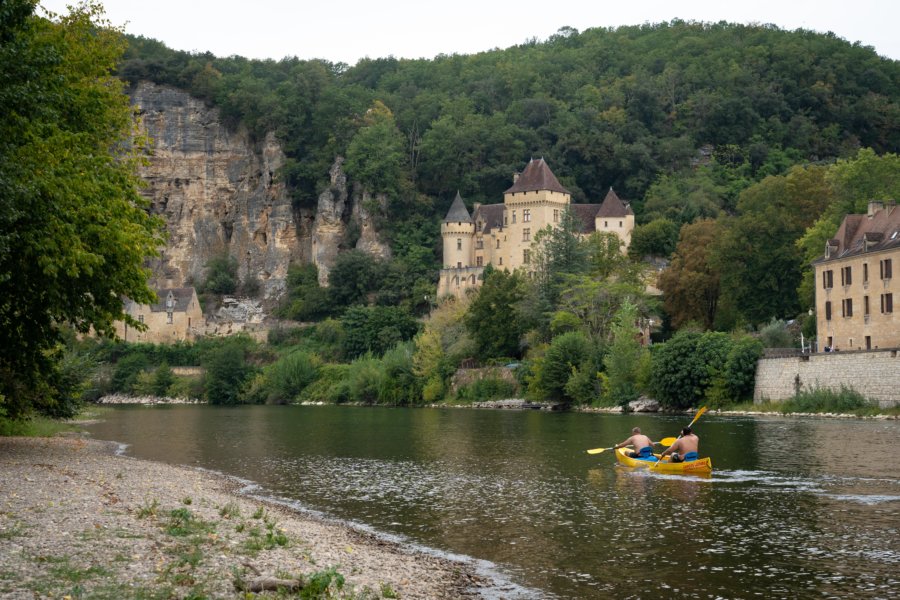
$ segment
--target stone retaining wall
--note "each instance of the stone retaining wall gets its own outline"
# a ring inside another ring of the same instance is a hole
[[[841,386],[850,387],[870,399],[877,401],[882,409],[900,405],[900,357],[896,348],[887,350],[820,353],[788,358],[763,358],[758,362],[755,382],[754,402],[788,399],[800,390],[809,390],[817,387],[840,390]]]

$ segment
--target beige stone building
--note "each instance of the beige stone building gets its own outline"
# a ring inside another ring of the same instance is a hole
[[[816,282],[816,317],[818,350],[870,350],[900,347],[900,319],[893,309],[895,298],[900,290],[897,279],[893,278],[893,271],[900,261],[900,212],[893,203],[870,202],[866,215],[846,215],[835,237],[827,242],[824,256],[814,263]]]
[[[191,286],[182,288],[170,288],[156,290],[158,302],[150,305],[138,304],[126,298],[125,305],[125,312],[148,327],[145,332],[139,331],[123,322],[116,322],[116,335],[125,342],[170,343],[193,340],[202,333],[205,323],[202,311],[195,289]]]
[[[610,189],[602,204],[571,204],[571,193],[562,186],[543,159],[532,159],[521,174],[516,176],[512,187],[505,191],[503,204],[474,205],[473,215],[469,214],[461,196],[457,194],[441,226],[443,245],[443,263],[438,286],[438,296],[450,294],[460,296],[468,290],[480,286],[480,277],[486,265],[512,270],[522,267],[527,268],[531,261],[532,243],[535,234],[548,226],[558,227],[566,210],[572,210],[582,224],[582,234],[587,235],[596,231],[612,232],[619,236],[627,249],[634,226],[634,212]]]

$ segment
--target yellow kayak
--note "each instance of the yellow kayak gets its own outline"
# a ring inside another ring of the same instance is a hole
[[[676,463],[669,462],[668,457],[662,462],[658,464],[654,461],[642,460],[632,458],[625,453],[632,451],[628,448],[618,448],[615,453],[619,463],[627,467],[644,468],[649,468],[655,472],[667,474],[710,474],[712,469],[711,459],[707,457],[691,461]],[[659,454],[653,455],[658,458]]]

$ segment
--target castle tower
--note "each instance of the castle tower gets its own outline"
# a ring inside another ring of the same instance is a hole
[[[441,232],[443,240],[443,262],[445,267],[458,268],[471,266],[473,251],[473,240],[475,232],[475,225],[458,191],[456,196],[446,216],[441,225]]]
[[[536,233],[547,226],[558,226],[565,211],[571,203],[571,193],[562,186],[545,161],[541,158],[531,160],[521,174],[515,178],[513,185],[504,192],[504,207],[503,226],[508,228],[506,235],[510,241],[507,247],[507,257],[503,266],[511,270],[531,263],[531,241]]]
[[[441,232],[443,243],[443,260],[444,268],[441,269],[438,286],[438,295],[452,294],[460,296],[468,289],[476,287],[483,267],[473,267],[475,225],[458,191],[456,196],[446,216],[441,225]]]
[[[595,217],[595,230],[614,233],[624,242],[623,251],[627,249],[630,244],[631,236],[635,223],[634,211],[616,195],[611,187]]]

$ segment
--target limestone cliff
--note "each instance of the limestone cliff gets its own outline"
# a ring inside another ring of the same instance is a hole
[[[352,192],[342,168],[343,159],[338,156],[330,171],[331,185],[320,195],[316,209],[293,209],[291,199],[277,173],[285,158],[277,141],[272,133],[260,144],[252,144],[245,132],[228,130],[222,123],[217,110],[179,90],[142,81],[131,92],[132,102],[140,111],[142,126],[152,140],[152,153],[141,174],[147,185],[143,192],[151,201],[153,211],[165,218],[169,240],[152,266],[156,287],[177,287],[202,283],[209,260],[226,253],[237,260],[239,280],[258,279],[260,298],[274,300],[283,292],[290,262],[312,262],[319,267],[321,284],[326,285],[329,271],[341,249],[351,245],[380,258],[390,257],[390,248],[380,239],[370,213],[385,209],[385,198],[373,198],[357,185]],[[348,228],[360,232],[357,240],[349,239]]]
[[[289,261],[309,261],[309,234],[302,225],[311,221],[312,215],[295,214],[284,184],[277,180],[276,173],[283,161],[283,154],[273,135],[268,136],[262,144],[252,145],[245,133],[229,131],[220,121],[218,111],[183,92],[149,83],[140,83],[131,92],[132,103],[139,108],[143,126],[153,142],[153,152],[141,174],[148,185],[143,192],[151,200],[153,211],[165,217],[169,238],[160,258],[153,263],[154,274],[160,284],[179,286],[202,282],[210,258],[226,253],[238,260],[238,279],[256,278],[260,284],[260,294],[265,298],[275,297],[283,290]]]

